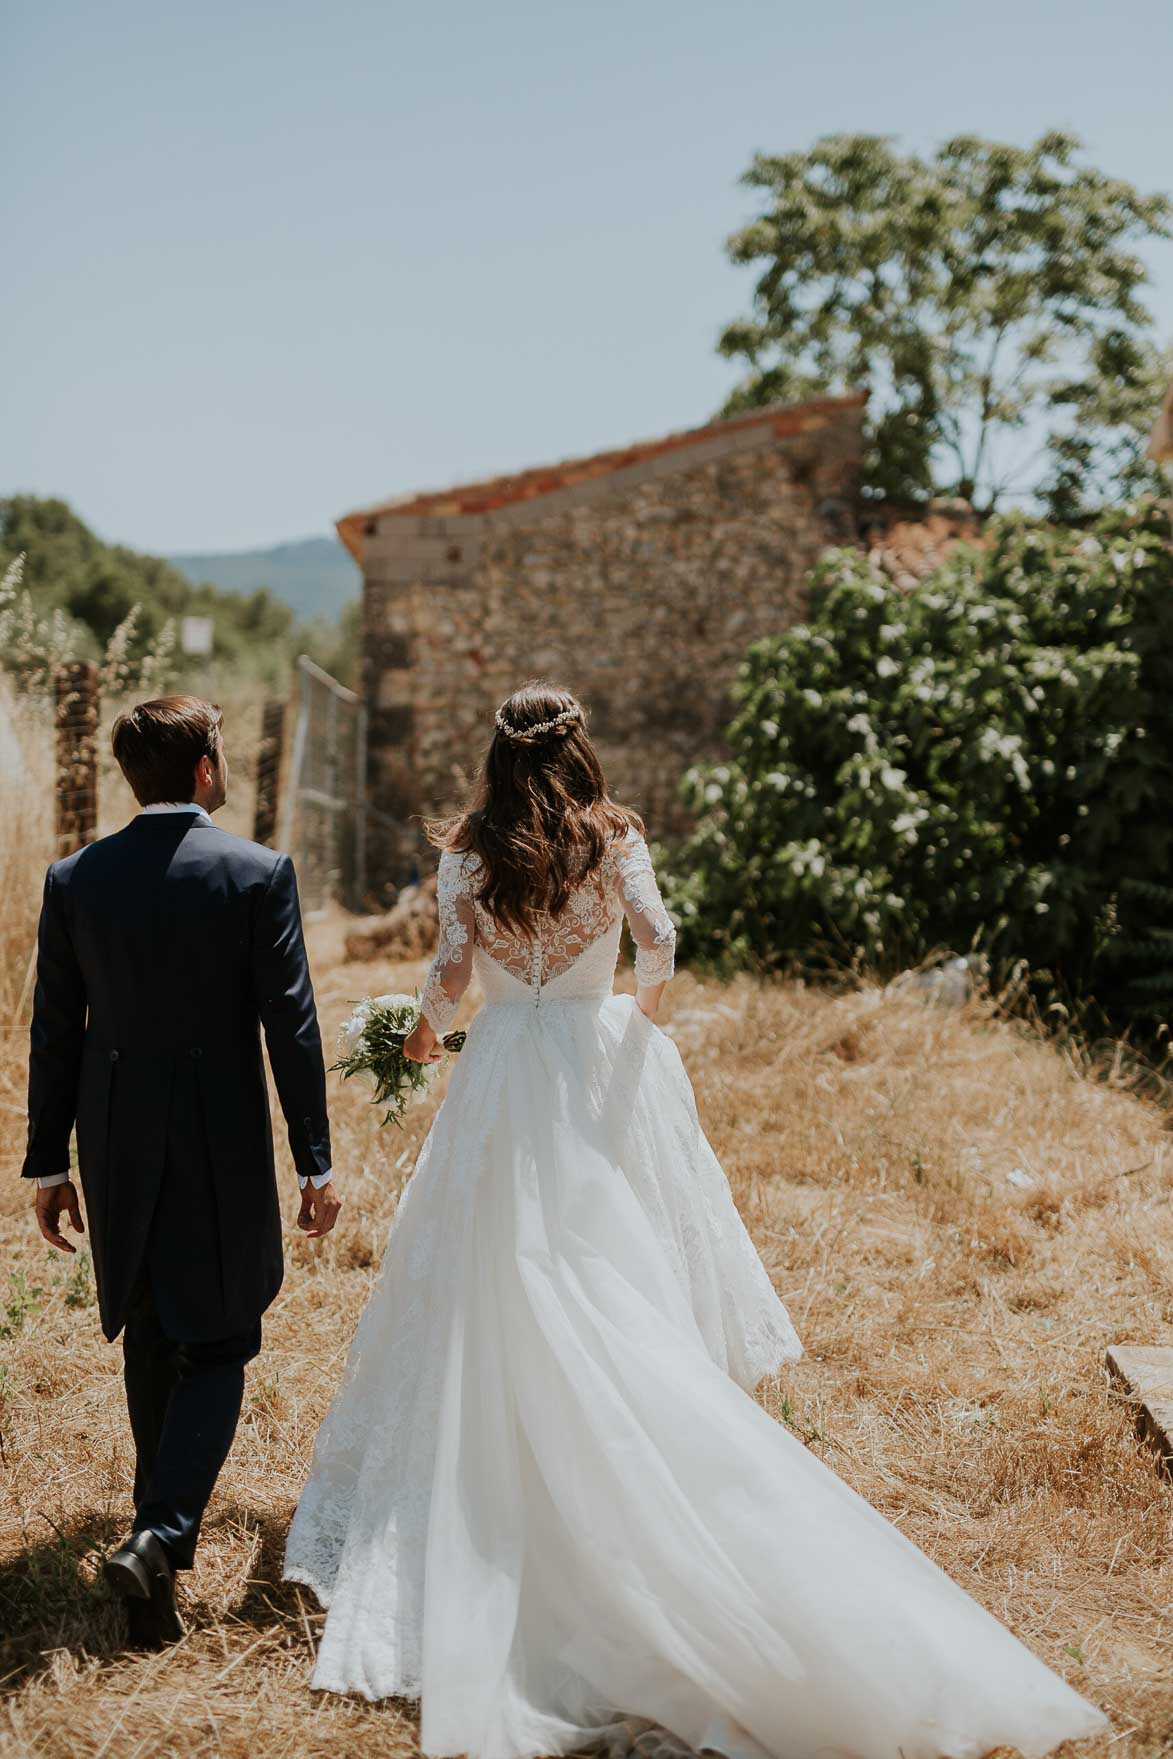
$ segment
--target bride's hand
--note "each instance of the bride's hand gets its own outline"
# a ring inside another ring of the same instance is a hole
[[[660,1001],[665,985],[661,983],[653,986],[638,986],[636,994],[636,1004],[640,1012],[652,1023],[656,1022]]]
[[[427,1022],[422,1018],[405,1040],[403,1048],[403,1055],[410,1060],[422,1063],[431,1063],[440,1061],[444,1054],[443,1045]]]

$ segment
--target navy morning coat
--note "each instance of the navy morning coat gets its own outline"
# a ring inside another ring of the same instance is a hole
[[[323,1054],[301,923],[295,871],[289,857],[224,832],[200,814],[149,814],[50,866],[45,882],[30,1047],[29,1126],[24,1178],[67,1171],[73,1125],[102,1325],[109,1340],[122,1329],[132,1288],[141,1271],[149,1273],[163,1327],[177,1342],[224,1339],[255,1324],[280,1287],[283,1271],[280,1219],[261,1032],[262,1027],[296,1170],[307,1178],[330,1169],[330,1145]]]

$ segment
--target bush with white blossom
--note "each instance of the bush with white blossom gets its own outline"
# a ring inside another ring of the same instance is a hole
[[[857,551],[830,553],[813,578],[810,621],[751,649],[737,681],[727,762],[688,774],[684,787],[698,826],[674,863],[669,893],[691,953],[766,964],[861,957],[881,965],[923,957],[935,948],[983,946],[994,958],[1023,958],[1076,992],[1116,992],[1128,979],[1119,959],[1133,932],[1124,920],[1134,882],[1164,881],[1173,855],[1173,563],[1165,514],[1146,502],[1075,532],[1014,518],[992,529],[989,549],[960,548],[913,590],[896,586]]]

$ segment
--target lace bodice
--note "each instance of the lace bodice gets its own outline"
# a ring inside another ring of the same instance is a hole
[[[440,942],[422,994],[422,1012],[438,1035],[447,1031],[475,969],[488,1003],[527,1002],[539,1008],[544,1000],[608,994],[611,989],[623,920],[626,916],[636,948],[636,980],[647,987],[670,979],[673,971],[675,928],[660,895],[646,841],[633,830],[610,846],[599,868],[575,891],[557,917],[545,917],[532,940],[503,929],[478,900],[480,864],[475,854],[442,854],[437,881]]]

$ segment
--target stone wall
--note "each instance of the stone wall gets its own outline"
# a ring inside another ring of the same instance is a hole
[[[542,675],[570,687],[585,701],[613,793],[643,812],[654,835],[680,827],[677,783],[688,764],[719,753],[734,671],[752,640],[781,630],[803,615],[805,574],[827,543],[853,540],[862,410],[859,399],[819,407],[812,415],[716,425],[668,451],[516,501],[500,490],[488,511],[412,512],[410,504],[373,512],[364,531],[364,689],[370,710],[370,789],[378,817],[372,839],[372,876],[400,879],[420,849],[418,816],[455,810],[465,799],[486,746],[496,706],[524,679]]]
[[[942,496],[918,505],[870,507],[861,522],[861,538],[871,561],[885,573],[894,584],[904,590],[911,590],[936,570],[960,543],[980,548],[989,547],[982,520],[967,500]]]

